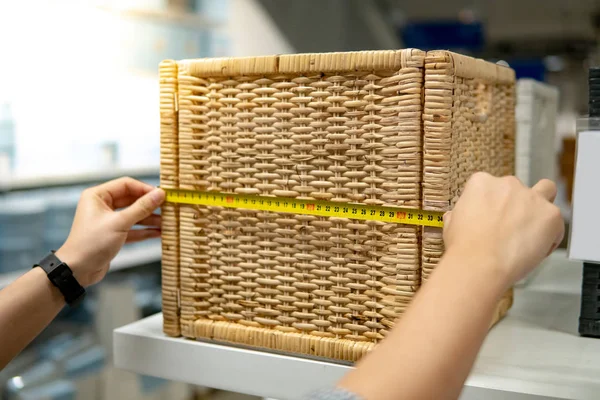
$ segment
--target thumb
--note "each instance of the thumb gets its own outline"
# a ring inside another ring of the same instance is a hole
[[[447,228],[449,225],[451,221],[451,211],[448,211],[444,213],[443,218],[444,228]]]
[[[543,196],[543,197],[550,202],[554,202],[555,198],[557,194],[557,189],[556,185],[553,181],[546,179],[541,179],[537,184],[532,187],[532,190]]]
[[[156,188],[137,199],[131,206],[119,211],[129,228],[138,222],[152,214],[154,210],[160,206],[165,201],[165,191],[159,188]]]

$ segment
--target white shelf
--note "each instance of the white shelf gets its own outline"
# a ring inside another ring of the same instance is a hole
[[[114,259],[111,264],[109,272],[126,269],[145,264],[159,261],[161,258],[161,245],[160,241],[155,241],[157,242],[144,246],[125,247],[121,251]],[[6,287],[20,276],[27,271],[23,270],[4,274],[0,274],[0,289]]]
[[[463,393],[461,400],[482,399],[597,399],[600,392],[600,340],[579,337],[577,333],[581,282],[581,264],[567,261],[564,252],[559,252],[550,259],[529,285],[516,289],[515,303],[508,316],[490,332]],[[115,330],[114,335],[114,359],[116,367],[150,375],[210,387],[277,399],[299,399],[309,391],[333,384],[348,370],[346,366],[294,357],[267,353],[178,338],[168,338],[162,332],[162,315],[158,314]]]

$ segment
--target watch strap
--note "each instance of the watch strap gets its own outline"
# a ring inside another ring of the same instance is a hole
[[[52,252],[47,255],[36,265],[42,268],[46,273],[52,284],[58,288],[64,297],[66,302],[71,306],[77,305],[83,298],[85,294],[85,289],[80,285],[67,264],[63,262]]]

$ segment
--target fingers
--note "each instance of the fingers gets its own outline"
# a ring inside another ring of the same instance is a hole
[[[162,189],[156,188],[137,199],[133,204],[118,212],[124,224],[123,229],[129,229],[137,223],[152,215],[153,211],[162,204],[165,198],[165,193]]]
[[[137,180],[127,177],[119,178],[97,186],[90,189],[91,192],[101,197],[106,204],[113,209],[127,206],[140,197],[152,191],[154,188],[153,186]]]
[[[554,202],[557,192],[557,188],[555,184],[550,180],[546,179],[542,179],[535,185],[531,189],[541,195],[550,202]]]
[[[153,214],[149,216],[136,223],[136,225],[148,226],[159,227],[161,226],[161,216],[157,214]]]
[[[127,196],[119,198],[114,199],[112,207],[112,209],[116,210],[122,208],[127,207],[134,203],[141,195],[137,195],[139,196]]]
[[[160,229],[154,229],[150,228],[148,229],[138,229],[130,230],[127,235],[126,243],[132,243],[154,238],[160,237],[161,233]]]

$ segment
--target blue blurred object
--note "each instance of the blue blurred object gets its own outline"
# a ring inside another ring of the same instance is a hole
[[[52,348],[45,351],[45,357],[46,359],[62,363],[70,358],[91,347],[98,341],[96,339],[90,332],[79,336],[74,337],[70,340],[64,341],[58,344]]]
[[[204,16],[211,20],[211,22],[219,23],[223,23],[227,21],[229,14],[229,0],[195,0],[193,6],[195,12]]]
[[[81,187],[75,187],[71,188],[61,188],[48,190],[39,194],[45,199],[47,207],[44,234],[44,246],[46,251],[58,249],[64,242],[68,236],[73,220],[78,201],[83,188]]]
[[[95,374],[101,372],[105,365],[106,353],[102,346],[97,345],[81,352],[65,362],[64,366],[65,374],[69,379],[76,379],[80,377]]]
[[[149,394],[155,392],[159,388],[168,382],[168,381],[164,379],[151,376],[141,375],[140,377],[141,389],[143,394]]]
[[[34,195],[27,193],[16,193],[3,196],[5,197],[0,202],[0,240],[10,238],[39,238],[41,241],[41,232],[43,231],[44,219],[46,208],[43,200],[34,197]]]
[[[46,342],[41,345],[38,350],[39,354],[42,358],[51,358],[53,353],[54,353],[56,348],[63,348],[64,344],[71,343],[74,339],[73,334],[66,332],[53,337]]]
[[[42,347],[40,353],[43,357],[31,366],[20,371],[6,382],[4,390],[9,399],[16,398],[22,399],[55,398],[51,396],[45,397],[35,397],[32,393],[39,388],[49,388],[53,385],[66,379],[74,380],[99,373],[104,368],[106,359],[106,350],[98,344],[93,334],[87,333],[77,337],[60,335],[50,340],[48,345]],[[52,393],[48,392],[35,392],[39,395],[41,393]],[[50,347],[50,343],[55,346]]]
[[[542,59],[515,59],[513,60],[506,60],[509,64],[515,71],[517,79],[528,78],[534,79],[539,81],[544,82],[546,77],[546,68],[544,63]]]
[[[76,389],[73,383],[65,380],[57,380],[50,383],[22,391],[19,395],[20,400],[37,400],[41,399],[62,400],[75,400],[76,396]]]
[[[480,51],[484,48],[485,42],[484,29],[482,24],[476,21],[468,23],[464,23],[459,21],[450,20],[448,21],[416,22],[409,22],[402,28],[400,34],[406,47],[417,48],[424,50],[442,49],[459,50],[466,50],[474,52]]]
[[[10,238],[6,239],[0,239],[0,273],[8,273],[27,269],[32,267],[44,254],[41,240],[32,240],[25,238]]]
[[[15,165],[15,126],[10,103],[0,104],[0,176],[7,174],[11,174],[13,172]]]
[[[17,376],[12,377],[6,384],[5,392],[9,397],[16,397],[16,395],[22,391],[35,386],[48,383],[61,378],[61,372],[55,362],[48,360],[41,360],[28,369],[22,372]]]
[[[80,196],[86,186],[80,185],[72,186],[27,190],[0,194],[0,274],[29,268],[48,252],[60,248],[68,237]],[[150,246],[157,243],[161,239],[155,239],[149,241],[127,245],[127,247],[139,247]],[[143,180],[154,186],[159,186],[159,180],[155,178],[147,178]],[[154,212],[160,215],[160,208]],[[88,318],[82,313],[81,318]]]
[[[3,196],[0,200],[0,273],[29,268],[44,255],[43,244],[44,221],[46,208],[44,202],[34,197],[30,194],[20,193],[16,193]]]

